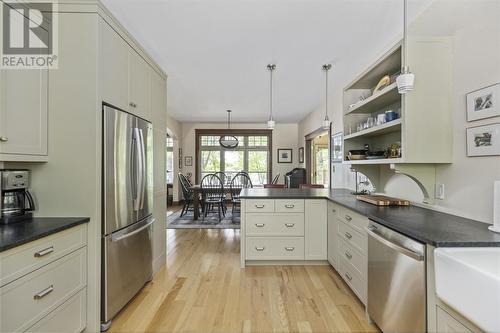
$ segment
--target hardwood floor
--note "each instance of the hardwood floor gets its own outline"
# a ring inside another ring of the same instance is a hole
[[[239,230],[191,229],[187,230],[167,230],[167,264],[122,312],[114,320],[110,332],[378,332],[375,327],[367,323],[362,306],[335,271],[330,266],[267,266],[239,268]]]

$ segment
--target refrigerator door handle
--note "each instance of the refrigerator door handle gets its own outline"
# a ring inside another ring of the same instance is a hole
[[[111,240],[112,242],[116,242],[132,236],[142,231],[150,226],[155,222],[155,218],[151,218],[146,224],[139,228],[132,231],[128,233],[116,235],[112,235]]]
[[[146,160],[145,145],[143,131],[142,129],[139,129],[139,133],[141,150],[140,166],[140,170],[139,174],[141,187],[140,188],[140,202],[139,209],[143,209],[144,203],[144,199],[146,183],[146,176],[147,178],[146,169]]]
[[[134,169],[136,170],[135,177],[134,182],[135,180],[135,188],[136,190],[135,197],[133,200],[133,207],[134,211],[139,211],[141,204],[141,196],[143,184],[142,159],[143,158],[142,151],[142,144],[140,132],[140,129],[134,127],[133,132],[133,142],[135,142],[134,149],[135,147],[135,154],[136,158],[132,161],[135,163]]]

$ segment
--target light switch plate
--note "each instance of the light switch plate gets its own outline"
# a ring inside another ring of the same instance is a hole
[[[440,200],[444,200],[445,198],[445,185],[443,184],[436,184],[435,193],[435,198]]]

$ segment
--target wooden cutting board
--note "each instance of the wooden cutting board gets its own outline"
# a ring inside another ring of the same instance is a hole
[[[379,206],[410,206],[410,201],[406,200],[395,198],[379,195],[358,195],[356,199],[362,201]]]

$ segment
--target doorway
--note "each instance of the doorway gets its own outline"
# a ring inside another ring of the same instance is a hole
[[[327,189],[330,185],[330,170],[329,168],[330,164],[329,149],[329,132],[324,130],[320,130],[306,136],[306,160],[307,182],[313,184],[323,184]]]

